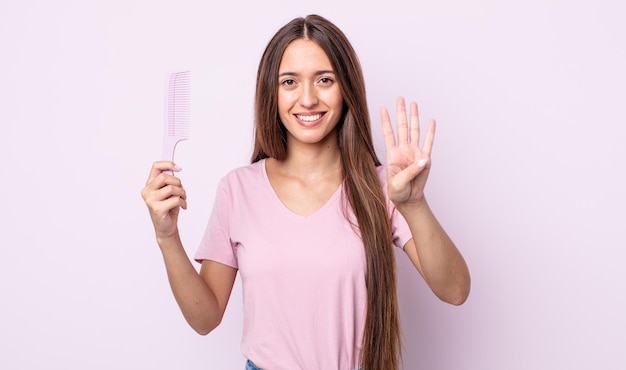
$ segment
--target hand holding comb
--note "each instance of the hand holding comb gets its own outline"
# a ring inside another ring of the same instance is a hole
[[[165,115],[165,119],[164,136],[162,154],[162,160],[173,161],[176,146],[180,141],[189,139],[190,109],[190,100],[191,72],[187,70],[171,72],[166,80]],[[165,172],[172,174],[171,170]]]

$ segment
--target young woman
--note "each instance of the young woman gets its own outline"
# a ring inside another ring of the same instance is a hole
[[[397,140],[386,108],[380,108],[387,162],[383,167],[374,151],[361,66],[349,41],[335,25],[317,14],[291,20],[274,35],[263,54],[258,70],[255,109],[255,145],[251,164],[234,170],[221,179],[207,229],[194,259],[202,264],[199,273],[184,251],[177,228],[178,209],[187,207],[185,191],[179,179],[163,171],[178,171],[174,163],[162,161],[154,163],[142,195],[149,209],[173,293],[188,323],[202,335],[210,332],[221,322],[238,270],[242,277],[244,311],[243,354],[248,358],[247,369],[374,370],[399,369],[400,339],[393,245],[402,248],[434,293],[445,302],[457,305],[463,303],[469,294],[470,278],[464,259],[430,210],[423,192],[431,165],[430,156],[436,125],[432,120],[421,147],[417,103],[410,103],[408,119],[404,99],[397,99]]]

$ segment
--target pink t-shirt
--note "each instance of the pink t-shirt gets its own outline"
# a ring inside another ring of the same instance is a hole
[[[324,206],[310,216],[297,215],[284,206],[270,185],[264,160],[236,169],[223,178],[219,184],[213,210],[205,234],[195,255],[196,261],[211,260],[239,269],[242,278],[244,317],[242,343],[242,354],[260,368],[275,370],[351,370],[357,368],[365,319],[366,296],[364,247],[361,240],[344,216],[343,193],[342,185]],[[388,201],[393,228],[395,246],[402,247],[412,237],[406,222]],[[386,180],[384,168],[378,168],[383,185]]]

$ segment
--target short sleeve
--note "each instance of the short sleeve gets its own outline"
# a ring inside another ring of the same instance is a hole
[[[409,240],[413,238],[412,234],[409,228],[408,224],[405,219],[400,213],[393,205],[392,201],[388,201],[388,205],[391,219],[392,234],[393,240],[394,245],[398,247],[403,249],[406,244]]]
[[[195,260],[200,263],[204,260],[212,260],[229,266],[234,268],[238,268],[238,263],[235,251],[230,235],[230,215],[232,208],[232,198],[229,189],[227,178],[223,178],[218,185],[212,211],[202,239],[194,257]]]
[[[392,233],[392,240],[395,246],[403,249],[407,242],[413,238],[407,222],[389,199],[387,189],[386,167],[380,165],[377,169],[379,177],[382,187],[386,202],[391,223]]]

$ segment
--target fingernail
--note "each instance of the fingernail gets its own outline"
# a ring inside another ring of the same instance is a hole
[[[420,167],[424,167],[428,162],[429,161],[425,158],[422,159],[417,162],[417,166]]]
[[[180,167],[177,165],[174,166],[174,171],[178,172],[182,171],[182,167]]]

